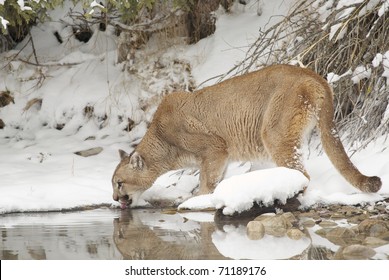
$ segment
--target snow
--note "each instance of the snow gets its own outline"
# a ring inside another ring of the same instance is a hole
[[[332,72],[327,74],[327,79],[328,83],[335,83],[340,80],[341,77],[338,75]]]
[[[336,37],[335,41],[344,37],[344,36],[347,32],[347,26],[346,26],[342,23],[337,23],[339,24],[334,24],[334,25],[330,27],[330,32],[329,39],[332,40],[337,33],[340,28],[340,31]]]
[[[372,66],[376,68],[377,67],[382,63],[383,59],[383,55],[381,53],[377,53],[372,62]]]
[[[193,195],[193,191],[198,185],[199,178],[198,174],[196,175],[190,175],[193,171],[188,174],[183,170],[176,171],[171,171],[166,173],[156,180],[151,188],[147,190],[141,195],[140,199],[145,201],[151,202],[155,200],[160,200],[173,201],[175,205],[179,204],[189,198]],[[138,203],[142,206],[142,200]]]
[[[212,195],[199,196],[190,199],[181,204],[178,208],[197,209],[201,206],[205,208],[210,207],[210,208],[223,209],[223,214],[230,215],[248,210],[253,207],[254,203],[258,202],[267,206],[273,204],[274,200],[278,200],[284,204],[288,198],[295,196],[298,192],[303,190],[304,187],[308,186],[309,180],[299,171],[281,167],[267,169],[249,172],[241,175],[236,175],[222,181],[216,188]]]
[[[1,15],[0,18],[1,25],[2,25],[4,29],[6,29],[8,24],[9,24],[9,21],[4,19]]]
[[[276,0],[271,3],[264,3],[262,9],[263,15],[258,17],[255,5],[249,4],[245,6],[239,5],[233,6],[231,14],[226,14],[221,10],[217,11],[218,19],[216,23],[216,30],[214,34],[208,38],[202,40],[195,45],[189,46],[183,56],[191,61],[193,75],[201,86],[214,84],[218,79],[207,80],[223,74],[245,58],[247,52],[251,44],[255,42],[258,37],[258,30],[268,27],[282,19],[281,17],[287,13],[289,6],[280,0]]]
[[[21,10],[23,11],[27,11],[32,10],[32,8],[27,6],[25,6],[24,0],[17,0],[17,4],[19,5]]]
[[[0,130],[0,213],[61,210],[85,206],[105,204],[119,206],[112,198],[111,177],[119,161],[118,148],[131,152],[131,144],[138,141],[144,134],[155,107],[151,102],[152,96],[163,91],[176,80],[187,79],[185,71],[172,70],[175,59],[188,61],[197,84],[224,73],[244,58],[249,44],[255,40],[259,30],[274,22],[287,12],[288,7],[283,0],[264,1],[262,15],[258,17],[256,5],[235,5],[230,15],[219,9],[216,33],[194,45],[174,47],[164,53],[159,52],[138,58],[137,73],[133,74],[123,71],[123,65],[116,63],[116,39],[112,29],[102,33],[96,29],[89,43],[81,43],[74,39],[68,26],[58,21],[61,16],[60,9],[53,12],[53,21],[34,27],[31,32],[33,36],[39,63],[46,66],[36,67],[16,60],[8,64],[7,60],[20,51],[20,59],[33,61],[31,43],[22,50],[27,41],[20,43],[16,50],[0,54],[0,91],[10,90],[16,102],[0,109],[0,118],[6,123],[6,127]],[[275,198],[284,200],[299,190],[307,183],[300,173],[280,168],[263,169],[250,163],[232,163],[226,175],[226,180],[222,181],[213,194],[188,200],[198,188],[198,171],[173,171],[162,176],[140,199],[140,205],[145,205],[146,201],[167,200],[190,208],[225,207],[225,214],[246,209],[255,201],[267,202]],[[381,176],[384,187],[376,194],[365,194],[352,187],[335,169],[325,154],[319,154],[315,151],[306,151],[307,158],[305,164],[311,177],[307,190],[301,199],[302,205],[308,207],[318,203],[368,203],[380,200],[389,195],[389,148],[384,136],[353,156],[352,161],[364,174]],[[86,158],[73,154],[78,151],[102,146],[104,151],[95,156]],[[389,78],[389,55],[386,51],[381,62],[385,67],[384,75]],[[361,68],[361,72],[353,72],[356,80],[368,75],[368,69]],[[52,34],[57,30],[65,41],[61,45]],[[234,236],[233,232],[225,236],[214,236],[217,242]],[[161,78],[156,66],[161,61],[165,70]],[[134,127],[130,132],[126,131],[130,119],[134,121]],[[40,100],[27,109],[26,104],[35,99]],[[87,115],[84,109],[92,106],[94,111]],[[140,110],[140,106],[149,105],[150,109]],[[205,84],[213,84],[214,79]],[[59,125],[65,125],[60,131]]]
[[[383,62],[384,70],[384,74],[383,72],[382,76],[387,78],[388,81],[389,77],[389,50],[384,54]]]
[[[389,0],[386,0],[386,1],[382,3],[382,5],[379,10],[378,12],[378,16],[380,17],[384,15],[384,14],[389,8]]]
[[[362,3],[365,0],[340,0],[337,5],[337,8],[338,10],[344,7],[350,6],[350,5]]]
[[[97,7],[103,9],[104,9],[104,6],[100,4],[95,1],[93,1],[90,5],[90,7],[95,8],[93,7]]]
[[[365,0],[340,0],[337,4],[336,9],[340,11],[336,16],[336,20],[341,22],[335,24],[330,27],[329,39],[332,40],[336,34],[335,42],[339,39],[343,38],[347,34],[347,30],[349,22],[345,20],[356,15],[352,15],[354,14],[356,7],[352,5],[362,4]],[[361,17],[365,15],[369,11],[373,9],[378,9],[378,16],[382,17],[389,7],[389,0],[371,0],[364,3],[366,4],[359,10],[358,16]],[[319,15],[323,23],[330,14],[326,8],[332,5],[333,1],[327,1],[328,3],[322,6],[318,10]],[[314,2],[315,6],[319,4],[318,2]],[[370,34],[368,32],[367,38]],[[377,5],[382,4],[379,6]]]
[[[351,79],[354,84],[357,84],[363,79],[369,78],[371,75],[371,69],[364,66],[358,66],[354,71]]]
[[[345,77],[348,76],[352,75],[353,73],[351,69],[350,69],[344,73],[340,75],[339,75],[335,73],[331,72],[327,74],[327,82],[331,84],[335,83],[340,80],[340,79]]]

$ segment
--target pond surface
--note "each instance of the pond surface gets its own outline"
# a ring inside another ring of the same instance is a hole
[[[143,209],[127,211],[112,209],[98,209],[86,211],[57,213],[9,214],[0,216],[0,228],[1,234],[0,259],[116,259],[221,259],[225,258],[217,250],[209,237],[214,230],[214,223],[193,221],[177,214],[173,215],[165,214],[158,210]],[[209,219],[213,217],[212,213],[203,213],[197,216]]]
[[[305,237],[298,240],[293,240],[286,237],[277,237],[266,235],[261,240],[250,240],[247,235],[246,228],[247,220],[214,221],[214,212],[190,213],[171,213],[153,209],[139,209],[122,211],[117,209],[97,209],[94,210],[59,213],[10,214],[0,216],[0,228],[1,234],[0,259],[72,259],[76,260],[81,259],[291,259],[320,259],[337,250],[337,246],[327,241],[323,242],[319,238]]]

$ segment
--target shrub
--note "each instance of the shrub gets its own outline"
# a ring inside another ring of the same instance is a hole
[[[381,0],[346,1],[342,0],[327,1],[321,0],[299,0],[286,16],[278,23],[265,30],[260,32],[260,36],[247,53],[246,59],[227,73],[223,78],[242,73],[267,65],[275,63],[298,64],[312,69],[325,77],[333,86],[335,98],[335,116],[339,129],[348,140],[360,148],[384,133],[389,133],[389,92],[388,88],[389,78],[389,1]]]

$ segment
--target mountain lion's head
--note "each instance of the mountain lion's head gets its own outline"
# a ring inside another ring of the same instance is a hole
[[[121,208],[124,209],[135,205],[141,194],[154,182],[155,178],[152,171],[148,169],[147,165],[141,155],[135,151],[128,155],[124,150],[119,150],[121,160],[116,169],[112,178],[113,196],[113,200],[121,202]]]

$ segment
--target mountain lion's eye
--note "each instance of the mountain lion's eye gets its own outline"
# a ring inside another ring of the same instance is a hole
[[[119,190],[120,189],[123,187],[123,182],[117,182],[117,186]]]

